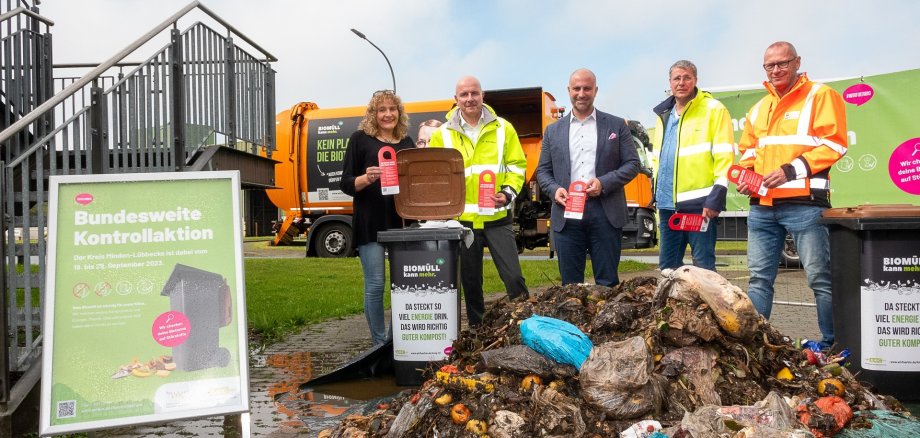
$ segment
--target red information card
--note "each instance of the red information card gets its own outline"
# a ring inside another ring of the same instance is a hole
[[[565,218],[578,219],[582,219],[585,207],[587,183],[580,181],[574,181],[569,186],[564,215]]]
[[[494,214],[495,204],[493,197],[495,193],[495,182],[496,178],[494,172],[486,170],[480,173],[479,184],[479,191],[478,202],[479,214],[484,215],[490,215]]]
[[[674,213],[670,218],[668,223],[670,230],[680,231],[703,232],[707,231],[710,219],[702,215],[697,214],[679,213]]]
[[[763,180],[763,176],[743,167],[736,165],[732,165],[729,170],[727,176],[728,180],[738,185],[745,182],[751,188],[757,188],[755,191],[756,195],[761,196],[766,196],[768,189],[762,185]]]
[[[394,195],[399,193],[399,186],[396,155],[395,150],[389,146],[383,146],[378,152],[378,161],[382,172],[380,180],[381,186],[381,193],[384,195]]]

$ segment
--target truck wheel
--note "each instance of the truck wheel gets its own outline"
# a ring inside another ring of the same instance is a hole
[[[318,230],[318,234],[313,238],[315,252],[318,257],[327,258],[332,258],[347,257],[352,255],[353,251],[352,231],[350,227],[345,224],[339,223],[333,223],[324,226]]]
[[[798,267],[800,264],[800,260],[795,243],[790,234],[787,234],[785,238],[781,253],[782,263],[788,267]]]

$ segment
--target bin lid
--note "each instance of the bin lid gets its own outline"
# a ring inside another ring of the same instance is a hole
[[[855,230],[870,229],[909,229],[920,228],[920,206],[909,204],[889,204],[871,205],[867,204],[852,207],[832,208],[824,211],[821,222],[827,224],[841,225]]]
[[[427,241],[450,240],[462,240],[465,232],[463,228],[406,228],[404,229],[397,229],[377,232],[377,241],[380,243],[407,242]]]
[[[463,213],[465,206],[465,175],[463,158],[460,152],[451,148],[419,148],[401,150],[396,154],[399,179],[399,192],[395,197],[397,212],[402,218],[420,220],[431,220],[455,218]]]

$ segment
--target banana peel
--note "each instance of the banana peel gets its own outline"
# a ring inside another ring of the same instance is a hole
[[[438,382],[448,387],[459,389],[471,392],[476,392],[480,391],[490,393],[494,391],[494,384],[490,383],[478,378],[470,377],[466,377],[448,372],[442,371],[437,371],[435,377]]]
[[[151,370],[147,367],[145,366],[140,366],[142,367],[134,368],[130,373],[136,377],[148,377],[152,375],[153,374]]]

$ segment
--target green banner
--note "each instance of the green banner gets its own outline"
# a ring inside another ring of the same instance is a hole
[[[47,267],[42,389],[41,434],[57,434],[125,425],[248,411],[248,369],[238,172],[190,172],[186,173],[100,175],[52,177],[49,210],[49,254]]]
[[[868,204],[920,203],[920,176],[912,180],[913,175],[920,175],[920,115],[920,69],[842,80],[822,82],[839,92],[847,102],[847,123],[849,146],[847,154],[835,164],[831,172],[831,201],[834,207],[844,207]],[[713,93],[731,112],[737,142],[743,129],[745,115],[750,108],[766,94],[762,86],[755,89],[718,91]],[[728,194],[728,211],[749,211],[748,198],[739,194],[731,184]]]

